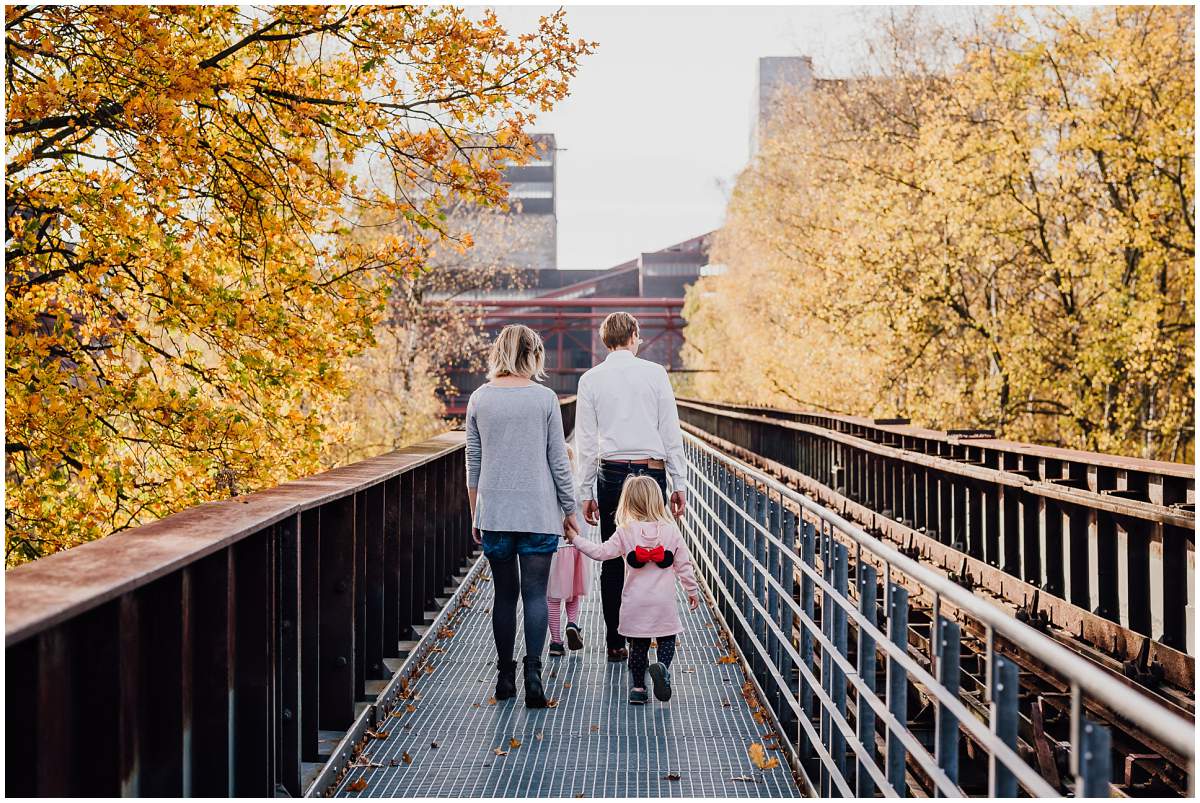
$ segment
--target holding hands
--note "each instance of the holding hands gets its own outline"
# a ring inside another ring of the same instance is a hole
[[[563,525],[563,536],[568,542],[572,542],[579,532],[579,528],[573,513],[564,516]]]

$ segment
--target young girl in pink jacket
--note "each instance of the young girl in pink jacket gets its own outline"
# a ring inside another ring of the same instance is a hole
[[[671,696],[669,668],[675,651],[676,636],[683,630],[676,600],[676,578],[682,586],[694,611],[699,605],[699,594],[690,557],[681,533],[666,511],[661,490],[650,476],[632,475],[625,481],[616,512],[617,531],[606,542],[598,543],[573,535],[566,536],[579,551],[593,560],[602,561],[624,556],[627,564],[621,602],[619,633],[630,641],[629,666],[632,684],[628,702],[638,705],[647,703],[645,676],[648,669],[654,684],[655,698],[666,702]],[[647,666],[649,649],[652,638],[657,642],[656,663]]]

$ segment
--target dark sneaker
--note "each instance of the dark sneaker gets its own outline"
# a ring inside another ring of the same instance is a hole
[[[666,666],[659,661],[650,665],[648,670],[653,682],[654,694],[657,700],[664,702],[670,700],[672,695],[672,689],[670,683],[670,673]]]
[[[560,657],[564,655],[566,651],[564,645],[559,642],[551,642],[549,646],[549,657]]]
[[[645,705],[648,701],[648,692],[644,689],[631,689],[628,700],[631,705]]]
[[[607,656],[609,662],[621,662],[627,660],[628,656],[628,652],[627,648],[620,648],[616,649],[608,649]]]
[[[583,638],[579,627],[574,623],[568,623],[565,632],[567,644],[570,649],[574,651],[582,649],[584,645]]]

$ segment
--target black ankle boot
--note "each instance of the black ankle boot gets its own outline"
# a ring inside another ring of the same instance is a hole
[[[525,703],[528,708],[545,708],[547,703],[541,679],[541,658],[526,656],[524,660]]]
[[[495,698],[499,700],[510,699],[516,696],[516,660],[497,661],[498,672],[495,693]]]

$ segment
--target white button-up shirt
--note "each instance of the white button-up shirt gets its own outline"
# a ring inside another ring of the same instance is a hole
[[[686,479],[682,435],[675,398],[666,370],[659,364],[638,358],[625,348],[609,352],[604,362],[583,373],[578,385],[575,430],[575,441],[580,467],[580,490],[583,501],[595,499],[595,481],[601,459],[634,460],[650,458],[664,460],[673,490],[685,490]]]

